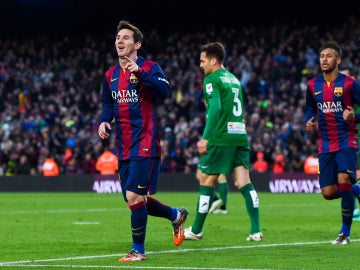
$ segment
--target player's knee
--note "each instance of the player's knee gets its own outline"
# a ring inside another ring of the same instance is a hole
[[[327,193],[325,194],[323,193],[322,195],[324,199],[328,200],[332,200],[336,198],[332,195]]]
[[[322,195],[324,199],[328,200],[332,200],[337,199],[341,197],[341,195],[338,191],[337,193],[334,189],[334,191],[328,191],[326,192],[322,191]]]
[[[321,187],[321,192],[324,199],[329,200],[337,199],[341,197],[340,191],[341,193],[341,191],[339,187],[335,185],[329,185],[331,186],[326,186],[322,188]]]

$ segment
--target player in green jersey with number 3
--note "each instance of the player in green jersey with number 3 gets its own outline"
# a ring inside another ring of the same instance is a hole
[[[200,156],[201,171],[200,184],[200,192],[197,203],[197,210],[195,218],[191,227],[185,229],[185,239],[192,240],[199,240],[203,238],[202,230],[213,199],[214,187],[217,179],[220,174],[232,174],[235,186],[238,188],[245,200],[247,212],[250,218],[250,233],[246,240],[251,241],[261,241],[263,238],[260,228],[259,213],[259,200],[258,195],[253,185],[250,180],[249,169],[249,163],[250,151],[248,137],[244,120],[244,105],[242,88],[240,82],[232,73],[225,69],[223,63],[225,58],[226,52],[222,43],[218,42],[213,42],[202,46],[200,54],[200,67],[205,74],[203,86],[204,99],[206,104],[206,123],[202,138],[197,144],[198,149]]]

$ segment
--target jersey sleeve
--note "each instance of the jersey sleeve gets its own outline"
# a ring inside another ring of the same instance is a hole
[[[106,76],[104,76],[101,92],[102,98],[102,114],[101,114],[99,123],[107,122],[109,123],[112,121],[113,117],[113,100],[109,86]]]
[[[218,122],[221,109],[221,104],[220,97],[215,96],[211,98],[210,98],[208,102],[209,102],[209,107],[208,107],[206,123],[205,128],[203,134],[203,139],[208,139],[211,135],[211,131],[215,129],[214,128]]]
[[[307,85],[306,102],[306,117],[305,122],[308,122],[313,116],[316,120],[316,103],[313,94],[313,83],[315,83],[311,80],[312,81],[309,81]]]
[[[167,98],[170,92],[170,84],[166,77],[166,75],[158,64],[151,61],[145,61],[142,65],[138,72],[139,76],[139,80],[142,81],[140,82],[151,89],[153,95],[157,96],[158,98],[163,99]]]
[[[360,105],[360,83],[356,80],[355,80],[352,86],[352,93],[354,100],[357,105]]]

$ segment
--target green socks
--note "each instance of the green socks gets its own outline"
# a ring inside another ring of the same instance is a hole
[[[212,201],[212,197],[214,192],[214,187],[212,186],[204,186],[200,185],[200,194],[198,198],[197,206],[197,210],[196,214],[195,219],[192,226],[192,232],[198,235],[201,231],[202,233],[203,226],[209,210]]]
[[[226,209],[227,204],[228,190],[228,183],[226,182],[224,183],[219,183],[218,186],[220,199],[222,200],[223,204],[223,205]]]
[[[259,232],[261,232],[260,226],[259,215],[259,199],[256,191],[252,183],[249,183],[241,188],[239,191],[240,191],[244,198],[246,207],[250,220],[250,232],[251,234]]]

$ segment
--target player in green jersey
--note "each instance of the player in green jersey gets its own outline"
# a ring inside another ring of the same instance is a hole
[[[353,220],[356,221],[360,221],[360,211],[358,206],[360,202],[360,197],[357,197],[357,200],[355,200],[353,216]],[[357,182],[359,182],[360,180],[360,151],[358,151],[358,155],[356,177]],[[355,113],[356,115],[360,115],[360,106],[356,106],[355,109]],[[358,123],[357,125],[358,131],[358,135],[360,131],[360,123]],[[360,144],[360,135],[358,138]]]
[[[213,200],[214,188],[217,179],[220,174],[228,174],[232,173],[232,177],[236,186],[244,198],[246,206],[247,212],[250,218],[250,233],[246,240],[251,241],[261,241],[263,238],[260,228],[259,211],[259,200],[258,195],[253,185],[250,180],[249,170],[250,160],[250,153],[249,142],[244,119],[244,104],[242,88],[240,82],[232,73],[225,69],[223,64],[226,52],[222,43],[218,42],[214,42],[202,46],[200,56],[200,67],[205,74],[203,86],[203,90],[206,107],[206,123],[202,138],[197,144],[198,149],[200,156],[201,171],[200,184],[200,192],[197,203],[197,210],[195,218],[191,227],[185,229],[185,239],[196,240],[202,239],[202,230],[211,204]]]

